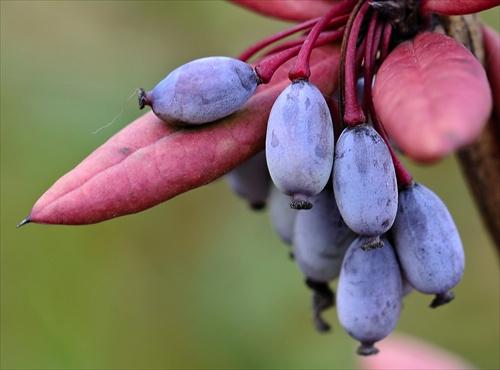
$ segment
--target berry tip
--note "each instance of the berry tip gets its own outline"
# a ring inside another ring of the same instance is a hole
[[[148,104],[146,93],[144,89],[143,88],[139,88],[138,93],[139,109],[143,110],[142,109]]]
[[[305,210],[310,209],[313,207],[312,203],[307,200],[300,200],[294,199],[290,204],[290,208],[300,210]]]
[[[359,355],[364,356],[368,356],[377,354],[379,351],[375,346],[374,348],[374,343],[368,343],[362,342],[358,348],[356,352]]]

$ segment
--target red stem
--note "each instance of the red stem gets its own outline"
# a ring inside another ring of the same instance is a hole
[[[370,20],[369,27],[365,39],[366,41],[364,65],[364,84],[362,106],[363,111],[366,117],[369,115],[368,100],[371,99],[371,88],[374,71],[374,59],[380,42],[381,24],[378,20],[378,12],[374,12]]]
[[[367,37],[368,38],[365,56],[365,70],[364,76],[365,82],[363,96],[363,102],[369,111],[374,127],[384,140],[390,152],[394,167],[399,188],[405,188],[411,186],[413,182],[413,178],[411,174],[402,163],[396,154],[392,146],[389,138],[375,110],[372,97],[372,82],[375,69],[375,61],[379,46],[383,47],[388,44],[386,37],[387,24],[376,20],[375,14],[370,21],[370,26]],[[376,23],[376,28],[372,27],[372,23]],[[381,49],[381,59],[383,54]],[[380,63],[384,60],[382,59]]]
[[[369,3],[365,2],[361,7],[356,15],[349,34],[346,51],[344,73],[344,102],[345,106],[344,111],[344,124],[348,126],[353,126],[364,123],[366,120],[365,116],[359,104],[357,96],[356,84],[357,80],[356,75],[356,69],[355,62],[358,37],[362,23],[370,7]]]
[[[297,46],[301,46],[307,37],[308,36],[302,36],[302,37],[295,39],[282,43],[271,49],[264,54],[264,56],[272,55],[290,48]],[[324,37],[336,37],[337,33],[337,32],[341,31],[343,32],[344,31],[344,27],[341,28],[333,31],[324,31],[320,36],[320,40]],[[316,42],[315,47],[318,46]]]
[[[261,51],[266,47],[293,34],[313,27],[322,17],[317,17],[284,30],[265,38],[244,51],[237,59],[247,62],[252,56]],[[337,27],[345,24],[349,16],[347,15],[342,15],[331,20],[327,27]],[[281,47],[286,43],[278,46],[274,49],[281,51],[288,47]],[[305,36],[296,40],[300,40],[301,45],[307,36]],[[265,54],[271,54],[273,51],[269,51]]]
[[[363,39],[358,47],[356,51],[355,64],[355,70],[358,71],[361,67],[364,57],[364,53],[366,46],[366,38],[363,38]]]
[[[245,62],[258,52],[273,43],[300,31],[311,28],[315,24],[322,18],[318,17],[281,31],[275,34],[263,39],[246,50],[237,58],[241,60]]]
[[[413,184],[413,177],[400,160],[396,154],[386,133],[380,120],[377,115],[372,101],[369,103],[370,107],[370,115],[374,126],[377,131],[381,136],[385,142],[390,152],[393,163],[395,169],[398,186],[401,189],[407,188]]]
[[[287,61],[295,56],[300,52],[302,45],[297,45],[297,46],[287,49],[277,54],[267,58],[260,62],[255,68],[255,72],[264,84],[269,82],[277,69]],[[337,40],[341,38],[344,32],[343,28],[338,30],[329,32],[324,32],[316,41],[313,47],[318,47]]]
[[[392,32],[392,26],[388,21],[384,26],[380,50],[380,59],[383,60],[387,57],[389,49],[390,40]]]
[[[321,33],[327,26],[334,17],[348,14],[353,8],[357,0],[345,0],[332,8],[319,20],[311,30],[307,38],[303,44],[299,54],[289,73],[289,79],[293,81],[294,79],[304,78],[306,79],[310,77],[310,70],[309,61],[312,50],[315,46],[316,41]]]

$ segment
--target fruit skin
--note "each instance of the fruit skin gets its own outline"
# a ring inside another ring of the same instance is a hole
[[[230,187],[237,195],[246,200],[251,208],[255,210],[259,210],[264,208],[270,191],[271,180],[268,171],[264,151],[262,151],[241,164],[228,173],[226,177]]]
[[[270,184],[269,205],[269,214],[271,224],[274,230],[282,241],[286,244],[291,245],[293,236],[293,232],[297,215],[299,211],[295,209],[290,208],[290,197],[284,194],[276,188],[274,184]]]
[[[258,85],[258,79],[250,65],[237,59],[221,56],[216,56],[198,59],[185,64],[174,70],[151,91],[146,93],[141,88],[139,96],[139,105],[141,109],[146,105],[150,105],[156,116],[165,122],[182,125],[194,125],[211,122],[227,116],[239,109],[254,93]]]
[[[416,290],[426,294],[436,294],[450,301],[453,297],[447,292],[460,281],[464,273],[465,259],[462,243],[456,226],[446,206],[436,194],[421,184],[415,183],[414,185],[401,191],[399,195],[398,213],[391,231],[396,251],[405,277]],[[440,302],[433,302],[433,307],[437,306]]]
[[[293,238],[293,251],[297,264],[306,277],[317,282],[328,282],[338,277],[345,252],[351,243],[357,236],[353,231],[348,228],[338,211],[333,193],[331,189],[325,188],[321,193],[310,198],[313,208],[309,211],[299,211],[296,217]]]
[[[321,193],[309,199],[313,205],[312,209],[307,211],[298,211],[295,222],[293,237],[293,252],[295,261],[302,272],[306,277],[305,283],[313,292],[312,301],[313,321],[317,330],[322,333],[330,330],[330,324],[322,318],[322,313],[334,305],[334,293],[327,284],[338,277],[345,253],[350,244],[358,235],[348,228],[338,211],[332,189],[327,186]]]
[[[378,237],[389,230],[393,223],[397,213],[398,192],[395,172],[390,153],[384,141],[372,126],[364,124],[351,127],[347,127],[340,136],[336,144],[333,180],[335,198],[341,214],[345,222],[352,230],[361,235],[376,237],[372,240],[373,246],[367,244],[367,248],[380,246]]]
[[[294,197],[291,204],[292,208],[310,208],[312,204],[308,201],[309,197],[320,193],[327,184],[332,169],[334,145],[333,125],[328,106],[322,94],[318,88],[307,80],[295,80],[277,98],[271,110],[268,122],[266,138],[266,151],[267,161],[271,177],[277,188],[284,193]]]
[[[345,255],[340,274],[336,302],[339,321],[348,334],[362,343],[356,352],[361,355],[370,355],[379,352],[373,345],[390,334],[398,320],[402,305],[402,280],[401,273],[394,250],[389,241],[384,239],[384,247],[366,251],[362,247],[365,238],[360,236],[350,245]]]

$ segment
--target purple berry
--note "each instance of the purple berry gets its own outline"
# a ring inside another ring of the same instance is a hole
[[[271,186],[269,200],[270,221],[275,231],[283,242],[287,244],[291,244],[296,218],[299,211],[295,209],[290,208],[290,197],[284,194],[275,187],[273,183]]]
[[[340,136],[336,145],[333,180],[335,197],[341,214],[347,225],[358,234],[373,237],[366,242],[365,248],[372,248],[381,246],[379,237],[390,229],[394,221],[397,212],[398,192],[396,177],[391,155],[384,141],[372,126],[364,124],[351,127],[347,127]]]
[[[295,259],[299,267],[306,277],[318,282],[329,282],[334,279],[339,275],[342,262],[345,253],[350,244],[357,236],[344,222],[338,210],[333,193],[330,188],[325,188],[321,193],[310,198],[313,208],[308,212],[301,211],[297,214],[294,231],[293,242],[293,247]]]
[[[328,107],[322,94],[318,88],[307,80],[296,80],[283,91],[276,100],[270,113],[266,137],[266,151],[267,161],[271,177],[277,188],[284,193],[293,197],[291,206],[298,209],[312,208],[308,198],[321,192],[327,183],[332,169],[334,145],[333,124]]]
[[[422,293],[438,295],[430,306],[436,307],[452,300],[454,295],[449,291],[461,280],[464,272],[465,262],[464,252],[460,236],[451,215],[445,205],[437,195],[423,185],[417,183],[412,186],[400,192],[397,217],[391,230],[397,254],[405,277],[414,288]]]
[[[139,100],[139,105],[141,109],[146,105],[150,106],[157,117],[168,123],[183,125],[193,125],[211,122],[230,115],[246,103],[254,93],[258,85],[258,79],[250,65],[234,58],[218,56],[220,57],[208,57],[192,61],[179,67],[173,71],[150,92],[140,89]]]
[[[267,167],[264,150],[241,164],[227,174],[227,180],[232,190],[239,196],[247,201],[251,208],[256,210],[264,208],[269,194],[271,181]]]
[[[402,280],[400,268],[393,248],[388,241],[384,240],[384,247],[365,251],[362,246],[365,242],[364,237],[358,237],[350,246],[345,255],[340,274],[336,302],[339,321],[348,334],[362,343],[356,352],[361,355],[370,355],[379,352],[373,345],[389,335],[395,327],[398,320],[402,305]]]
[[[310,200],[313,205],[312,209],[308,211],[299,211],[296,218],[293,239],[293,251],[296,262],[302,272],[306,277],[306,284],[313,292],[312,306],[314,322],[318,331],[323,332],[330,330],[330,326],[322,317],[322,312],[334,305],[334,295],[332,290],[328,287],[328,283],[338,277],[345,252],[351,243],[357,236],[353,231],[348,228],[337,209],[333,193],[330,187],[326,187],[320,194],[311,197]]]

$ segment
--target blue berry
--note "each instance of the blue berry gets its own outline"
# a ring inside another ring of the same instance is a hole
[[[358,237],[350,246],[345,255],[340,274],[336,301],[338,317],[341,324],[346,332],[361,343],[357,353],[361,355],[370,355],[379,352],[373,345],[389,335],[395,327],[398,320],[402,305],[402,279],[399,265],[393,248],[388,241],[384,240],[384,247],[365,251],[362,246],[365,242],[364,237]]]
[[[465,261],[464,252],[459,233],[453,220],[445,205],[437,195],[423,185],[417,183],[412,186],[400,192],[397,216],[391,231],[394,241],[394,245],[405,277],[416,290],[426,294],[436,294],[436,299],[431,303],[431,307],[436,307],[452,300],[453,296],[450,291],[461,279],[464,273]]]
[[[139,105],[141,109],[146,105],[150,105],[156,116],[167,123],[183,125],[195,125],[215,121],[231,114],[237,110],[251,98],[260,82],[250,65],[234,58],[220,56],[216,57],[208,57],[192,61],[179,67],[173,71],[149,93],[140,88]]]
[[[363,124],[352,127],[346,127],[336,143],[333,181],[335,197],[341,214],[347,225],[358,234],[371,237],[365,241],[365,248],[375,248],[381,245],[379,237],[390,229],[396,216],[398,197],[398,191],[395,171],[389,150],[381,137],[371,125]]]
[[[318,88],[307,80],[296,80],[283,91],[275,101],[269,116],[266,140],[266,151],[267,161],[271,177],[277,188],[284,193],[293,197],[291,207],[299,209],[312,207],[308,197],[321,193],[329,178],[332,170],[334,145],[333,125],[328,106],[322,94]]]

